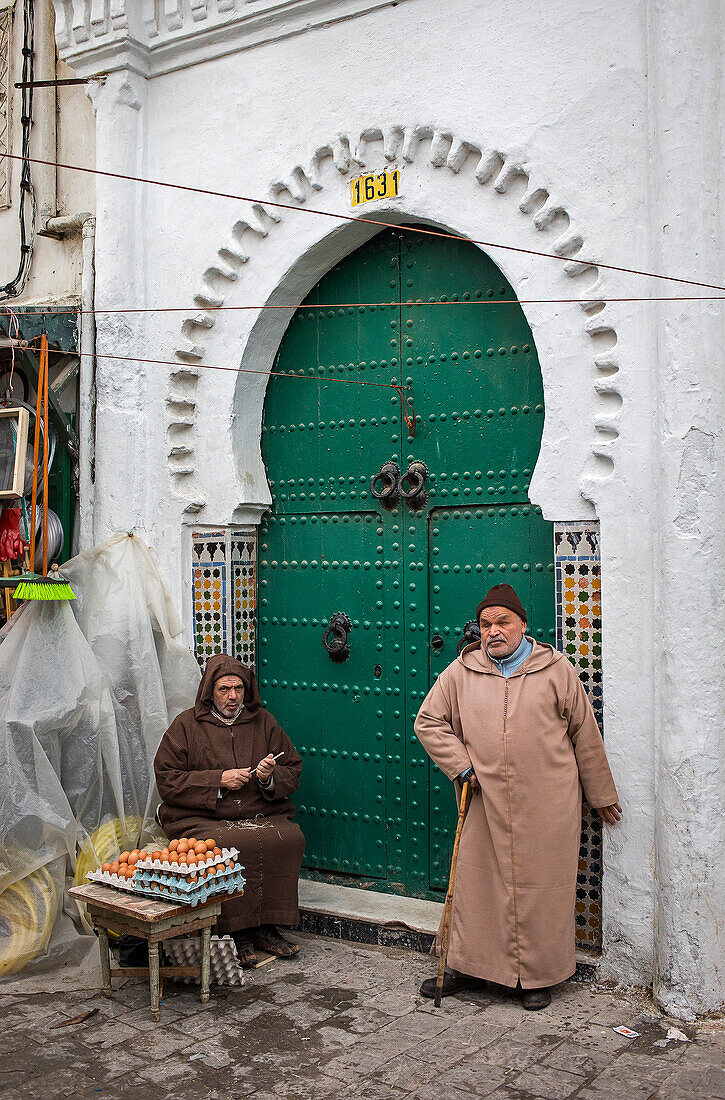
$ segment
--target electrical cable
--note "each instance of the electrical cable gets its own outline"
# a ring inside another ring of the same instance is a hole
[[[307,375],[284,372],[268,371],[229,366],[223,366],[197,363],[188,364],[177,361],[169,361],[130,356],[124,356],[106,353],[78,352],[78,357],[85,357],[97,359],[111,359],[132,362],[173,366],[178,370],[186,366],[193,370],[216,370],[237,373],[248,373],[263,376],[279,377],[323,383],[331,382],[397,390],[402,388],[392,383],[377,383],[358,380],[329,377],[327,378],[311,375]],[[57,349],[48,349],[48,354],[67,355],[67,352]]]
[[[24,0],[24,23],[22,79],[28,86],[22,87],[21,100],[22,155],[3,154],[10,159],[20,159],[22,163],[20,183],[19,218],[20,228],[20,258],[17,272],[14,278],[0,288],[0,302],[21,295],[26,284],[30,271],[35,234],[36,210],[36,199],[31,177],[30,139],[33,120],[33,88],[35,27],[34,22],[34,0]],[[30,225],[27,224],[28,214],[27,206],[30,202]]]
[[[266,207],[295,211],[355,223],[369,224],[387,229],[397,229],[427,236],[460,241],[522,254],[551,259],[565,263],[574,263],[584,267],[591,267],[711,289],[725,291],[725,285],[606,263],[600,261],[504,244],[407,224],[399,225],[378,219],[362,217],[286,203],[159,180],[43,159],[22,157],[16,154],[5,153],[0,155],[11,159],[28,160],[34,163],[116,179],[179,190],[192,193],[246,202],[258,205],[262,210]]]
[[[725,301],[725,295],[677,295],[673,296],[637,296],[582,298],[492,298],[464,300],[430,301],[366,301],[325,303],[217,305],[191,305],[176,307],[142,307],[120,308],[116,307],[88,309],[76,308],[25,310],[16,315],[23,317],[71,315],[128,315],[152,313],[178,313],[240,311],[286,310],[319,310],[381,307],[398,308],[454,306],[522,305],[537,304],[575,304],[583,307],[622,303],[693,302]],[[13,310],[0,308],[0,316],[13,315]]]

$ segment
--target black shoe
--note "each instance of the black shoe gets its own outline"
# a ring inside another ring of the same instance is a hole
[[[473,977],[454,971],[445,971],[441,995],[443,997],[454,995],[464,990],[473,990],[486,988],[486,980]],[[435,998],[437,977],[432,977],[423,981],[419,991],[421,995],[430,998]]]
[[[252,941],[246,929],[245,931],[232,933],[232,938],[234,942],[238,961],[242,968],[247,969],[255,967],[259,961],[254,949]]]
[[[522,1005],[524,1009],[536,1011],[547,1007],[551,1002],[551,995],[549,987],[541,987],[543,988],[522,990],[521,995]]]
[[[263,925],[258,928],[250,930],[250,937],[254,948],[267,952],[279,958],[288,958],[297,955],[300,950],[299,945],[285,939],[274,925]]]

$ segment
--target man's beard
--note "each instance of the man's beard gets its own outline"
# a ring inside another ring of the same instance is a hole
[[[222,706],[216,707],[219,714],[226,718],[234,718],[239,714],[244,705],[243,700],[238,703],[233,703],[235,704],[228,703]]]

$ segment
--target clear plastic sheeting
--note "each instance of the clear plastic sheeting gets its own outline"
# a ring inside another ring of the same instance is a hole
[[[153,779],[153,756],[163,733],[177,714],[193,704],[200,676],[195,658],[179,639],[182,625],[150,550],[139,538],[120,535],[68,562],[63,570],[77,597],[72,603],[30,603],[14,618],[0,645],[0,977],[53,964],[68,954],[87,929],[65,894],[69,881],[83,882],[87,873],[122,850],[143,844],[159,832],[152,818],[158,800]]]

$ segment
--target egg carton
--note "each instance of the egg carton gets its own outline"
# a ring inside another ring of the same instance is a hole
[[[89,871],[86,876],[89,881],[102,883],[124,890],[131,892],[136,892],[134,884],[134,879],[127,879],[116,874],[98,870],[94,871]]]
[[[148,859],[137,862],[136,866],[143,870],[171,871],[175,874],[186,875],[194,874],[200,869],[206,869],[212,866],[236,860],[239,854],[237,848],[223,848],[220,856],[213,857],[203,863],[198,862],[191,867],[186,867],[177,863],[173,864],[166,860],[162,861]]]
[[[175,875],[154,871],[142,870],[136,877],[134,890],[151,897],[177,901],[194,907],[200,902],[205,902],[211,897],[234,894],[242,891],[246,881],[242,874],[242,868],[194,883],[184,881]]]
[[[212,935],[210,956],[212,981],[219,985],[237,986],[244,984],[244,974],[238,960],[234,943],[230,936],[218,937]],[[201,956],[201,944],[198,936],[177,937],[164,942],[164,951],[174,965],[199,965]],[[186,983],[199,983],[199,976],[180,979]]]

